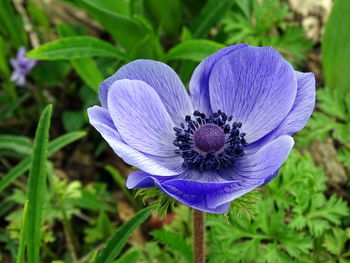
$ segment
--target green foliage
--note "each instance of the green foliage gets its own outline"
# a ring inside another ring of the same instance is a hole
[[[216,42],[208,40],[188,40],[177,45],[168,51],[165,56],[165,60],[175,60],[177,59],[190,60],[198,62],[202,61],[204,58],[217,51],[225,46]]]
[[[93,263],[109,263],[113,261],[119,254],[125,245],[132,232],[136,230],[150,215],[152,210],[150,206],[141,210],[131,219],[118,229],[113,235],[107,242],[105,246],[96,257]]]
[[[228,11],[235,1],[231,0],[223,0],[219,1],[213,0],[208,0],[197,17],[193,24],[193,33],[194,37],[198,38],[199,37],[206,37],[210,31],[221,19],[224,13]]]
[[[142,199],[143,203],[146,203],[146,201],[150,201],[150,207],[152,207],[154,213],[156,213],[159,217],[163,218],[167,215],[168,209],[174,208],[174,206],[176,202],[173,198],[163,193],[159,188],[155,187],[151,188],[142,188],[137,190],[135,197],[139,197]]]
[[[192,262],[192,250],[191,245],[188,244],[182,235],[171,231],[163,230],[159,230],[157,231],[153,231],[151,234],[158,242],[167,246],[172,253],[177,252],[182,256],[184,257],[185,261],[189,263]]]
[[[96,56],[105,57],[113,57],[118,58],[124,60],[126,59],[125,55],[115,47],[109,43],[99,39],[87,36],[76,36],[74,37],[67,37],[47,43],[43,45],[38,48],[28,52],[27,57],[34,59],[47,60],[67,60],[83,58],[87,58]]]
[[[288,60],[298,63],[305,58],[305,52],[311,48],[311,43],[305,39],[303,31],[301,28],[287,21],[291,14],[287,4],[279,0],[265,0],[261,1],[255,0],[245,0],[241,1],[237,1],[233,10],[229,11],[222,21],[223,29],[227,36],[225,42],[228,45],[240,43],[246,43],[257,46],[272,46],[282,53]]]
[[[44,198],[46,190],[46,169],[47,153],[49,137],[49,132],[52,108],[52,105],[48,105],[40,117],[35,137],[29,173],[28,192],[27,199],[28,197],[28,216],[25,228],[28,257],[28,263],[40,263],[40,252],[41,234],[40,230],[42,221],[42,210]]]
[[[294,151],[275,179],[264,187],[264,191],[259,192],[261,200],[256,206],[256,216],[250,220],[246,217],[237,218],[235,210],[231,209],[226,220],[216,216],[210,216],[207,223],[210,228],[208,238],[210,262],[230,262],[233,257],[239,262],[248,262],[253,261],[262,262],[310,262],[310,251],[313,251],[316,262],[320,262],[326,253],[328,258],[332,256],[318,248],[317,244],[321,243],[327,231],[337,227],[349,212],[347,205],[342,199],[333,196],[329,198],[324,195],[326,178],[320,169],[315,167],[309,155],[304,156]]]
[[[1,178],[0,183],[0,192],[1,192],[7,187],[17,178],[27,171],[30,167],[30,157],[28,157],[24,159],[13,168],[5,175]],[[68,133],[57,138],[50,142],[48,146],[48,156],[52,155],[54,153],[63,147],[81,138],[86,135],[86,133],[81,131],[78,131],[74,132]]]
[[[350,12],[350,2],[346,0],[337,0],[335,3],[326,26],[322,44],[323,68],[323,72],[327,87],[345,92],[349,90],[350,74],[350,67],[349,63],[350,57],[350,37],[349,33],[350,21],[350,17],[342,14]],[[336,69],[342,69],[340,70],[334,70]]]

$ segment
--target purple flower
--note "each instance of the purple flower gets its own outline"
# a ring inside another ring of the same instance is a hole
[[[222,49],[207,58],[195,69],[190,84],[190,97],[175,71],[163,63],[150,60],[137,60],[122,67],[112,76],[104,81],[99,88],[99,96],[102,107],[95,106],[88,109],[90,122],[123,160],[142,170],[131,173],[127,178],[127,188],[159,187],[162,191],[188,206],[210,213],[225,213],[229,208],[231,201],[268,182],[275,176],[292,149],[294,142],[291,136],[305,126],[312,112],[315,102],[315,81],[313,73],[299,73],[271,47],[252,47],[245,44],[239,44]]]
[[[11,66],[12,66],[14,70],[11,76],[10,80],[14,82],[19,86],[24,86],[26,81],[25,77],[28,72],[37,64],[37,61],[29,58],[25,57],[26,51],[24,47],[20,47],[18,50],[16,58],[10,60]]]

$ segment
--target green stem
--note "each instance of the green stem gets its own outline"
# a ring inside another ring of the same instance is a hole
[[[204,221],[205,215],[203,212],[193,209],[193,249],[194,263],[205,263],[205,226]]]

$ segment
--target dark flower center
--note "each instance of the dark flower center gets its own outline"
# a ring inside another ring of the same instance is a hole
[[[242,149],[248,145],[244,138],[245,133],[240,133],[240,128],[242,127],[242,123],[232,121],[233,117],[232,116],[228,116],[220,110],[207,117],[203,112],[195,111],[192,116],[187,115],[184,122],[180,124],[180,127],[174,127],[176,138],[174,141],[174,145],[178,148],[175,152],[181,155],[184,160],[183,164],[183,168],[196,168],[200,171],[214,169],[219,169],[222,167],[228,167],[233,165],[236,158],[244,155],[244,150]]]
[[[205,153],[207,153],[213,151],[218,151],[224,147],[226,139],[225,134],[221,128],[214,124],[210,123],[202,126],[197,129],[194,133],[194,144],[196,148]]]

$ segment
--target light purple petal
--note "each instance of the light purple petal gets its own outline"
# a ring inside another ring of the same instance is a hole
[[[302,129],[303,129],[310,117],[315,106],[315,99],[316,95],[315,90],[315,79],[313,73],[307,73],[295,72],[296,74],[298,86],[297,91],[296,98],[293,106],[290,112],[277,128],[253,144],[248,147],[257,149],[268,142],[280,136],[285,135],[292,135]]]
[[[213,111],[222,110],[228,115],[232,115],[234,121],[242,122],[243,125],[241,131],[247,134],[245,137],[248,143],[252,143],[270,132],[278,126],[287,115],[291,109],[295,99],[297,87],[296,77],[292,66],[279,55],[273,48],[267,47],[262,48],[249,46],[241,49],[226,56],[220,60],[214,65],[209,81],[209,88],[211,104]]]
[[[185,116],[193,113],[192,104],[184,86],[174,70],[164,63],[151,60],[145,60],[143,59],[134,61],[120,68],[116,73],[101,84],[99,88],[99,95],[102,106],[107,108],[107,98],[108,90],[113,83],[117,80],[125,79],[136,80],[142,80],[151,86],[157,93],[163,103],[165,108],[175,123],[178,124],[184,120]]]
[[[25,57],[26,51],[25,47],[22,46],[18,49],[17,54],[17,60],[19,60]]]
[[[168,176],[179,174],[175,170],[174,164],[172,162],[170,166],[164,166],[164,161],[162,164],[162,158],[158,156],[156,161],[150,157],[134,149],[125,143],[121,138],[117,130],[115,129],[114,124],[108,112],[105,108],[95,106],[88,109],[89,120],[92,126],[94,126],[100,133],[117,155],[122,158],[125,162],[129,164],[145,171],[152,174]]]
[[[135,80],[118,80],[111,85],[108,94],[108,110],[115,125],[122,139],[129,145],[135,149],[154,156],[170,157],[174,157],[174,163],[182,164],[182,158],[174,153],[176,149],[173,143],[175,138],[175,134],[173,130],[174,124],[155,90],[143,81]]]
[[[294,144],[292,137],[288,136],[282,136],[270,142],[262,147],[259,151],[252,155],[244,156],[238,160],[233,168],[226,170],[226,176],[232,180],[232,178],[236,178],[237,183],[233,183],[231,186],[227,187],[221,191],[219,191],[214,195],[208,196],[208,207],[215,207],[237,198],[264,184],[281,166],[287,158]]]
[[[202,61],[197,67],[194,72],[191,78],[189,86],[190,86],[190,94],[193,106],[195,110],[198,110],[208,115],[212,113],[210,102],[209,91],[209,77],[211,73],[212,69],[216,62],[220,60],[223,57],[228,54],[233,53],[238,50],[248,46],[245,44],[238,44],[240,45],[235,45],[224,48],[216,52]]]

